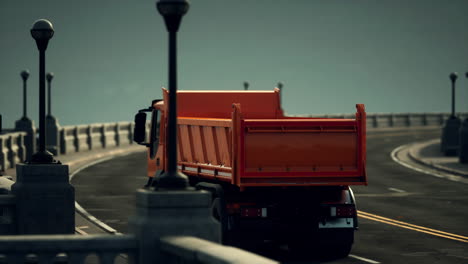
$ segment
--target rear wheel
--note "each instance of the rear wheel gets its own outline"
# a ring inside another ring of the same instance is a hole
[[[211,208],[212,212],[212,216],[220,223],[221,227],[221,240],[223,244],[225,244],[227,239],[228,221],[227,213],[226,210],[225,206],[222,205],[221,200],[220,198],[214,198],[212,202],[212,206]]]

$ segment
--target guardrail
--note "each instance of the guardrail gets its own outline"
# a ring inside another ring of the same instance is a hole
[[[134,235],[90,235],[86,236],[70,235],[23,235],[21,236],[0,236],[0,263],[62,263],[79,264],[86,263],[87,258],[95,256],[101,264],[113,264],[119,255],[131,263],[139,263],[138,255],[139,241]],[[222,245],[198,238],[189,236],[172,236],[160,238],[160,245],[163,257],[156,262],[161,263],[168,263],[187,264],[191,263],[204,264],[234,263],[239,264],[277,264],[278,262],[260,256],[237,248]]]
[[[69,153],[87,151],[106,148],[116,146],[128,145],[133,143],[132,136],[133,138],[133,123],[129,122],[119,122],[117,123],[91,124],[87,125],[65,126],[60,129],[60,154],[64,155]]]
[[[118,122],[114,123],[101,123],[82,125],[64,126],[59,128],[59,133],[58,146],[53,146],[60,151],[57,155],[66,155],[72,153],[96,150],[112,147],[121,146],[127,146],[133,143],[133,130],[134,126],[133,122]],[[34,153],[34,148],[28,145],[26,138],[29,132],[6,130],[0,136],[0,173],[8,169],[15,168],[15,165],[26,160],[27,157],[33,154],[27,151],[31,149]],[[33,138],[37,138],[34,133]]]
[[[230,263],[243,264],[271,264],[280,263],[270,259],[233,247],[225,246],[201,239],[194,237],[180,236],[162,237],[161,240],[161,250],[165,257],[166,263],[189,264],[189,263],[208,264],[226,264]]]
[[[27,132],[11,132],[6,134],[0,134],[0,172],[5,170],[9,168],[14,168],[16,164],[25,160],[26,156],[26,149],[24,140],[27,135]]]
[[[138,242],[133,235],[120,235],[116,236],[108,235],[90,235],[86,236],[72,235],[23,235],[19,236],[0,236],[0,263],[65,263],[78,264],[85,263],[88,257],[96,256],[101,264],[113,264],[118,254],[124,254],[134,263],[138,263],[136,259],[138,247]]]
[[[77,152],[88,151],[116,146],[123,146],[133,144],[133,122],[117,122],[115,123],[108,123],[66,126],[59,128],[59,146],[55,146],[60,150],[59,156]],[[390,113],[367,113],[367,129],[399,127],[424,126],[432,126],[443,125],[450,115],[449,113],[400,113],[396,114]],[[27,135],[26,132],[17,132],[5,129],[5,133],[0,134],[0,172],[10,168],[14,168],[17,163],[24,161],[28,155],[27,150],[32,149],[25,140]],[[329,115],[303,115],[301,116],[314,117],[337,118],[354,118],[354,114],[331,114]],[[463,119],[468,117],[468,113],[459,113],[458,116]]]

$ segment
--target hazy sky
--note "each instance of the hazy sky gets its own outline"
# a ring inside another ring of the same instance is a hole
[[[288,114],[354,113],[356,103],[365,103],[368,112],[431,112],[450,111],[450,72],[458,71],[460,76],[457,87],[457,111],[468,111],[468,80],[463,76],[468,69],[468,0],[203,0],[192,0],[189,12],[183,19],[179,35],[179,89],[204,89],[241,90],[243,80],[249,81],[252,89],[269,90],[280,80],[284,83],[283,107]],[[28,115],[38,124],[38,51],[29,31],[33,22],[40,18],[47,18],[54,24],[55,34],[49,43],[46,70],[54,72],[52,111],[62,125],[131,120],[138,109],[149,106],[150,101],[161,96],[160,87],[167,85],[167,35],[163,21],[156,9],[154,0],[87,0],[75,1],[53,0],[0,0],[0,111],[4,120],[3,127],[12,127],[22,114],[22,82],[19,74],[22,69],[29,69],[31,73],[28,92]]]

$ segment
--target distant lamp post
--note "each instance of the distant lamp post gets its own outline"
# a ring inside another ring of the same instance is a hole
[[[456,72],[452,72],[449,76],[450,79],[452,84],[452,108],[451,117],[455,117],[455,84],[458,77],[458,74]]]
[[[460,149],[459,150],[459,162],[462,163],[467,164],[468,162],[468,116],[463,122],[460,129],[459,138]],[[466,72],[465,76],[468,80],[468,72]]]
[[[157,9],[164,19],[169,36],[169,59],[168,63],[169,65],[168,76],[169,80],[168,125],[167,129],[168,133],[167,138],[168,149],[167,147],[168,166],[168,170],[161,175],[157,180],[157,185],[159,188],[176,189],[185,189],[188,185],[188,179],[186,175],[178,171],[177,162],[177,34],[182,18],[187,12],[189,8],[189,4],[187,0],[161,0],[156,3]]]
[[[249,82],[245,81],[243,82],[244,90],[248,90],[249,86]]]
[[[21,71],[20,75],[23,81],[23,119],[27,119],[27,81],[30,74],[28,69]]]
[[[39,52],[39,122],[39,148],[37,152],[32,156],[31,163],[53,163],[54,159],[52,154],[46,150],[45,141],[46,143],[46,138],[45,116],[46,118],[45,105],[45,51],[47,48],[49,40],[53,37],[54,33],[53,25],[48,20],[44,19],[39,19],[33,24],[33,28],[31,30],[31,36],[35,39]]]
[[[455,156],[459,149],[459,131],[461,123],[460,119],[455,115],[455,86],[458,75],[456,72],[452,72],[449,76],[452,86],[452,96],[451,115],[447,120],[443,128],[441,142],[441,151],[447,156]]]
[[[48,101],[48,107],[47,116],[52,116],[51,107],[51,83],[54,77],[54,73],[52,72],[48,72],[46,76],[47,81],[48,85],[48,98],[47,103]]]
[[[280,91],[280,103],[282,103],[283,91],[283,84],[282,82],[278,82],[277,85],[277,87]]]

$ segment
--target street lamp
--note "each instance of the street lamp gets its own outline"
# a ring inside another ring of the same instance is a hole
[[[245,81],[243,82],[244,90],[248,90],[249,86],[249,82]]]
[[[46,130],[45,123],[45,55],[45,51],[47,48],[49,40],[53,37],[54,33],[53,24],[52,26],[51,22],[45,19],[40,19],[35,21],[31,30],[31,36],[35,39],[39,52],[39,121],[39,147],[38,152],[32,155],[31,163],[53,163],[54,160],[52,154],[46,150],[45,143]]]
[[[458,74],[456,72],[452,72],[449,76],[450,79],[452,84],[452,109],[451,116],[452,118],[455,117],[455,84],[458,77]]]
[[[48,84],[48,109],[47,116],[52,116],[51,109],[51,82],[54,77],[54,73],[52,72],[48,72],[46,76],[46,77]]]
[[[441,151],[447,156],[452,156],[456,155],[459,149],[459,131],[461,123],[460,119],[455,116],[455,85],[458,75],[456,72],[452,72],[449,76],[452,86],[452,107],[451,116],[448,118],[442,131],[441,146]]]
[[[23,118],[21,119],[27,119],[27,81],[30,74],[28,69],[21,71],[20,75],[23,81]]]
[[[176,36],[181,22],[182,16],[188,12],[189,4],[187,0],[159,0],[156,4],[157,9],[164,19],[169,36],[169,57],[168,62],[169,66],[168,73],[169,83],[168,81],[169,91],[168,113],[167,140],[168,146],[166,154],[168,158],[168,170],[165,172],[157,179],[158,187],[172,189],[185,189],[188,185],[188,179],[186,175],[178,171],[177,164],[177,40]]]
[[[278,82],[277,84],[277,88],[279,88],[280,92],[280,103],[282,103],[282,99],[283,95],[282,97],[283,91],[283,84],[282,82]]]

